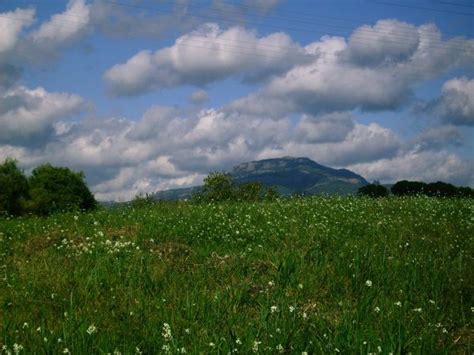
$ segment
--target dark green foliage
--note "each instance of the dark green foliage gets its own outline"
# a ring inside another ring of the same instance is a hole
[[[273,200],[278,197],[278,193],[275,189],[271,188],[266,189],[261,182],[257,182],[253,181],[239,184],[235,183],[231,175],[219,172],[213,172],[204,179],[204,184],[201,191],[197,192],[193,197],[193,200],[197,202],[211,202],[234,201],[251,201]]]
[[[474,198],[474,191],[472,188],[468,187],[458,187],[457,190],[457,196],[459,197],[470,198]]]
[[[426,183],[423,182],[413,181],[402,180],[393,185],[391,189],[392,194],[396,195],[397,196],[413,196],[417,195],[424,194],[426,186]]]
[[[28,197],[28,182],[24,174],[17,166],[16,161],[9,159],[7,159],[4,163],[0,165],[0,214],[19,215],[23,212],[25,201]]]
[[[236,193],[236,198],[241,201],[258,201],[262,200],[264,196],[263,193],[264,192],[263,185],[259,182],[250,182],[239,185],[237,190]]]
[[[231,175],[219,172],[212,172],[204,179],[204,183],[202,191],[200,198],[205,201],[212,202],[210,201],[216,202],[233,200],[235,197],[235,187]]]
[[[272,201],[276,200],[279,196],[279,194],[277,190],[272,187],[270,187],[266,190],[265,195],[265,199],[268,201]]]
[[[55,212],[79,210],[89,210],[95,208],[97,203],[84,181],[84,176],[82,172],[74,172],[68,168],[60,167],[56,167],[46,164],[34,169],[29,180],[31,200],[29,202],[29,208],[33,213],[41,215],[47,215]]]
[[[139,194],[135,196],[135,197],[131,202],[131,207],[136,208],[142,208],[149,207],[157,203],[152,194]]]
[[[455,186],[451,184],[438,181],[438,182],[427,184],[425,188],[425,194],[429,196],[436,197],[456,197],[458,194],[458,190]]]
[[[375,197],[386,197],[388,196],[388,192],[387,188],[381,185],[375,184],[371,184],[359,188],[358,191],[358,195],[362,196]]]
[[[403,196],[424,195],[432,197],[451,197],[474,198],[474,190],[469,187],[457,187],[451,184],[439,181],[434,183],[425,184],[424,182],[410,181],[403,180],[398,182],[392,186],[391,191],[395,196]]]

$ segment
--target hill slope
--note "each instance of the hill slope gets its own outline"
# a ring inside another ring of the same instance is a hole
[[[236,166],[229,172],[232,176],[235,182],[239,184],[253,181],[257,181],[268,187],[273,186],[283,195],[300,194],[348,194],[355,193],[359,187],[369,184],[364,178],[347,169],[335,169],[321,165],[307,158],[302,157],[298,158],[288,157],[284,157],[243,163]],[[192,194],[199,191],[199,187],[176,189],[157,192],[154,196],[158,199],[183,199],[191,197]]]

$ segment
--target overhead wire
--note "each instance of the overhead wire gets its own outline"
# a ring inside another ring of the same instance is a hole
[[[391,33],[373,29],[372,30],[358,29],[359,33],[362,32],[362,36],[359,35],[355,41],[367,43],[373,43],[374,39],[380,40],[380,37],[375,37],[378,33],[394,35]],[[280,30],[289,30],[307,33],[315,33],[306,29],[290,27],[275,26],[271,25],[252,22],[248,20],[243,20],[237,23],[243,22],[247,24],[252,24],[263,27],[269,27],[276,28]],[[110,0],[104,0],[107,2],[115,5],[140,9],[147,9],[160,13],[164,12],[160,9],[126,3]],[[395,34],[395,40],[385,38],[383,41],[389,43],[398,44],[405,43],[404,41],[412,38],[412,36],[402,36]],[[190,14],[189,17],[203,18],[225,22],[236,23],[235,20],[222,19],[203,15]],[[452,43],[458,43],[464,47],[465,39],[450,39],[451,42],[448,46],[453,49]],[[437,47],[446,48],[446,43],[433,43],[432,46]],[[435,36],[427,36],[428,39],[436,40],[439,38]],[[327,35],[333,35],[335,34],[321,31],[322,34]],[[465,50],[465,48],[460,48],[460,50]]]
[[[193,41],[197,41],[201,43],[215,45],[217,44],[227,46],[225,48],[250,50],[254,51],[257,43],[236,39],[231,40],[233,41],[227,41],[222,38],[211,38],[212,41],[208,41],[210,38],[206,36],[199,36],[194,33],[193,36]],[[262,55],[262,48],[271,53],[279,54],[282,52],[272,50],[272,48],[283,49],[285,53],[291,48],[287,47],[283,47],[266,44],[259,44],[258,46],[260,50],[259,53],[252,52],[252,54],[258,55]],[[129,4],[119,3],[116,1],[107,1],[108,3],[112,3],[121,6],[129,6],[142,9],[149,9],[151,8]],[[359,42],[372,43],[374,37],[370,38],[366,36],[362,38],[359,36],[356,41]],[[221,47],[220,48],[202,47],[193,45],[193,47],[204,48],[210,50],[214,49],[218,50],[222,50],[226,49]],[[244,46],[240,46],[234,42],[252,44],[252,47]],[[441,45],[444,49],[447,45],[447,42],[439,44],[434,43],[435,47]],[[385,38],[385,42],[402,43],[402,42],[387,40]],[[179,43],[183,46],[192,46],[188,43]],[[200,37],[208,40],[200,40],[195,37]],[[82,23],[77,21],[69,21],[67,22]],[[72,17],[80,18],[79,16],[75,16],[68,14]],[[272,56],[264,53],[263,55],[268,57]],[[450,44],[449,48],[454,49],[452,44]],[[11,17],[14,20],[19,20],[21,19]],[[3,18],[8,16],[0,14]],[[470,50],[465,48],[460,48],[463,50]],[[197,16],[195,15],[187,15],[190,16]],[[157,8],[152,10],[158,10]],[[448,41],[453,41],[452,39]],[[63,19],[61,20],[68,21]],[[87,24],[87,22],[83,23]]]
[[[356,40],[362,42],[372,41],[377,34],[390,34],[390,39],[385,38],[384,41],[395,44],[402,43],[397,40],[404,41],[412,38],[411,33],[406,36],[402,32],[398,31],[398,33],[387,32],[379,28],[375,29],[357,28],[358,36]],[[309,31],[306,27],[305,29],[284,27],[280,26],[274,26],[266,24],[257,23],[246,20],[239,21],[219,18],[202,15],[195,15],[186,15],[190,17],[201,18],[205,18],[212,21],[217,21],[235,23],[239,24],[243,22],[263,27],[271,27],[276,28],[279,30],[291,30],[309,33],[314,33],[314,31]],[[119,2],[118,1],[104,0],[104,2],[114,5],[132,8],[156,11],[154,12],[169,14],[161,9],[134,4]],[[457,49],[452,46],[457,43],[464,47],[466,40],[457,38],[451,38],[449,45],[450,49]],[[318,23],[318,27],[335,27],[347,30],[353,30],[353,27],[349,28],[345,26],[330,24]],[[445,48],[446,43],[433,43],[432,46]],[[428,39],[438,40],[438,36],[430,36],[426,34],[423,36]],[[318,31],[324,35],[340,35],[338,32],[337,34],[325,32],[322,30]],[[264,46],[275,47],[273,45],[267,44]],[[168,0],[163,0],[160,2],[171,2]],[[184,6],[179,4],[174,4],[174,6]],[[73,15],[68,14],[69,17],[73,17]],[[375,38],[380,41],[379,37]],[[66,16],[66,13],[61,15]],[[237,38],[236,41],[240,41]],[[463,51],[465,48],[461,48]]]

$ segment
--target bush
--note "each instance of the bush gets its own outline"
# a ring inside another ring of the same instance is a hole
[[[131,207],[136,208],[145,208],[156,204],[157,202],[154,198],[152,194],[140,194],[136,195],[134,199],[131,202]]]
[[[457,195],[458,197],[469,198],[474,198],[474,191],[472,188],[468,187],[458,187],[457,190]]]
[[[60,167],[55,167],[48,164],[38,167],[32,171],[32,175],[29,179],[31,201],[29,201],[29,208],[31,212],[41,215],[45,215],[62,211],[85,210],[93,209],[97,206],[97,202],[84,181],[84,176],[82,172],[74,172],[68,168]]]
[[[458,188],[451,184],[438,181],[438,182],[427,184],[425,188],[425,194],[432,197],[454,197],[458,196]]]
[[[15,160],[6,159],[0,166],[0,214],[15,215],[19,215],[23,213],[26,199],[28,198],[29,192],[27,179],[22,171],[18,168]]]
[[[420,195],[425,193],[426,183],[423,182],[413,181],[402,180],[393,185],[391,189],[392,194],[396,195],[397,196],[407,196]]]
[[[198,194],[197,199],[201,201],[210,202],[217,202],[233,200],[235,199],[235,187],[231,175],[219,172],[211,172],[204,180],[204,184],[201,192]]]
[[[388,189],[385,187],[381,185],[375,184],[368,184],[370,185],[363,186],[358,189],[358,195],[362,196],[375,197],[387,197],[388,195]]]
[[[193,195],[193,200],[196,202],[211,202],[234,201],[251,201],[274,200],[279,196],[277,191],[272,188],[265,188],[261,182],[249,182],[240,184],[236,184],[230,174],[218,172],[213,172],[204,179],[204,184],[201,191]]]

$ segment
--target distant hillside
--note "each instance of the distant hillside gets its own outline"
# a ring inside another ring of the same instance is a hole
[[[243,163],[236,166],[228,173],[232,175],[235,182],[239,184],[253,181],[257,181],[268,187],[273,186],[283,195],[301,194],[310,195],[327,193],[328,194],[340,194],[342,195],[356,193],[359,187],[369,184],[364,178],[347,169],[335,169],[321,165],[307,158],[284,157],[282,158],[268,159]],[[154,194],[154,198],[168,200],[189,198],[196,192],[200,190],[199,185],[194,187],[160,191]]]

